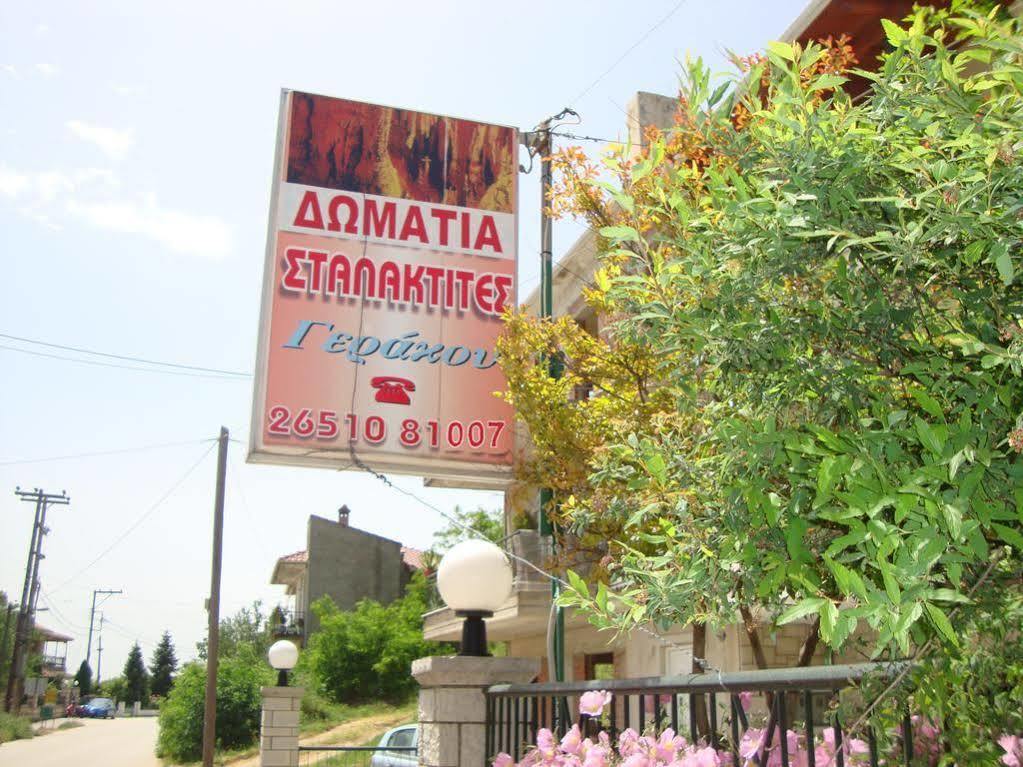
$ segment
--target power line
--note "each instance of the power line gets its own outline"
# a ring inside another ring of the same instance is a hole
[[[116,455],[158,449],[198,444],[210,441],[206,439],[158,444],[96,452],[65,455],[41,458],[0,461],[0,466],[20,465],[56,461]]]
[[[51,592],[55,593],[74,582],[80,575],[95,565],[153,514],[184,482],[199,466],[209,454],[216,444],[214,440],[195,463],[191,465],[185,473],[144,513],[126,530],[90,562]]]
[[[591,83],[578,94],[575,98],[568,102],[572,106],[576,106],[580,100],[584,97],[605,77],[609,74],[653,33],[677,13],[688,0],[679,0],[679,2],[673,7],[671,11],[652,26],[634,43],[627,49],[601,74]]]
[[[153,360],[127,355],[121,355],[43,341],[4,333],[0,333],[0,337],[25,343],[91,355],[152,365],[216,374],[244,377],[251,377],[251,373],[184,364]]]
[[[100,367],[115,368],[136,371],[197,378],[216,378],[230,380],[242,381],[245,380],[237,375],[229,375],[194,373],[123,365],[92,360],[80,359],[61,355],[51,354],[5,345],[0,345],[0,350],[12,351],[33,356]]]

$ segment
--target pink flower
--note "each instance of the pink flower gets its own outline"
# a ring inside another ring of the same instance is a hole
[[[718,754],[716,750],[710,747],[690,751],[683,759],[680,764],[684,767],[719,767]]]
[[[493,761],[493,767],[513,767],[514,761],[509,754],[502,752],[497,755]]]
[[[647,755],[639,751],[636,751],[626,758],[622,763],[622,767],[655,767]]]
[[[628,728],[620,734],[618,744],[618,750],[621,757],[626,758],[636,752],[640,749],[638,733],[633,728]]]
[[[537,749],[536,753],[539,754],[539,759],[546,763],[554,762],[555,754],[557,746],[552,732],[546,728],[542,728],[537,735]]]
[[[606,691],[589,691],[580,695],[579,706],[579,710],[580,714],[596,717],[601,715],[605,707],[611,702],[612,694]]]
[[[571,729],[563,738],[560,745],[563,752],[568,754],[579,755],[582,747],[582,736],[578,724],[573,724]]]
[[[753,696],[752,692],[745,691],[739,693],[738,697],[741,705],[744,712],[748,712],[750,708]]]
[[[999,738],[998,743],[1006,753],[1001,757],[1000,761],[1008,767],[1023,767],[1023,737],[1006,734]]]
[[[675,760],[678,752],[680,748],[684,748],[686,744],[684,738],[676,735],[673,729],[669,728],[664,730],[658,740],[653,745],[653,756],[658,762],[669,763]]]
[[[587,750],[581,767],[607,767],[607,753],[599,747],[594,747]]]

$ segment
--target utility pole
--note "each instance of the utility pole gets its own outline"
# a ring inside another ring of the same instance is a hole
[[[98,652],[96,678],[96,688],[99,689],[101,682],[101,667],[103,646],[102,644],[103,632],[104,616],[102,612],[100,614],[100,620],[98,644]]]
[[[10,626],[13,613],[15,607],[13,603],[7,603],[6,610],[3,633],[0,648],[0,664],[7,664],[8,662],[8,646],[9,642]],[[4,666],[0,665],[0,669]]]
[[[35,502],[35,513],[21,601],[16,622],[13,651],[8,676],[5,698],[5,711],[18,713],[24,688],[24,678],[28,644],[33,626],[35,608],[39,590],[38,574],[42,553],[42,538],[50,531],[45,527],[46,513],[49,505],[69,505],[70,499],[64,490],[59,494],[47,493],[37,487],[31,491],[23,491],[17,486],[15,494],[22,502]]]
[[[91,650],[93,634],[95,611],[96,613],[96,599],[97,595],[102,594],[107,596],[123,594],[123,590],[117,590],[95,589],[92,594],[92,604],[90,612],[89,631],[87,645],[87,651],[86,664],[91,667]]]
[[[219,605],[220,597],[223,537],[223,523],[225,488],[227,453],[229,438],[229,430],[222,426],[218,440],[218,452],[215,495],[210,596],[208,601],[207,677],[206,682],[203,733],[203,767],[213,767],[215,740],[218,656],[219,650]]]
[[[524,138],[531,157],[540,156],[541,166],[540,249],[541,268],[540,319],[553,319],[553,244],[552,221],[549,211],[548,204],[553,183],[552,160],[554,123],[569,115],[579,118],[573,110],[567,108],[543,121]],[[559,682],[565,680],[565,663],[564,636],[565,632],[564,611],[559,605],[556,609],[552,646],[554,681]],[[540,493],[540,533],[550,537],[552,553],[556,545],[554,526],[549,517],[548,511],[554,500],[551,488],[541,488]],[[562,361],[555,355],[548,360],[549,375],[558,379],[562,371]],[[551,598],[556,604],[561,592],[559,580],[551,579]],[[567,699],[561,699],[561,716],[569,718]]]

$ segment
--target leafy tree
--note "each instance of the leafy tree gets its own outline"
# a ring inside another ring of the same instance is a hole
[[[308,663],[324,694],[336,702],[348,702],[375,699],[397,700],[406,697],[415,689],[415,682],[408,672],[413,659],[448,650],[446,646],[424,640],[422,633],[422,615],[426,610],[427,581],[417,573],[406,590],[405,596],[386,606],[369,599],[361,600],[352,611],[340,611],[329,597],[323,597],[312,606],[320,621],[320,630],[311,636],[307,653]]]
[[[446,527],[435,533],[433,549],[440,553],[444,553],[456,544],[464,540],[474,537],[481,537],[498,544],[505,536],[503,517],[499,511],[487,510],[481,507],[471,511],[462,510],[459,506],[455,506],[452,517],[458,522],[449,521]]]
[[[78,670],[74,676],[74,680],[77,684],[79,690],[79,694],[83,696],[90,694],[92,686],[92,671],[87,661],[83,660],[80,665]]]
[[[97,690],[97,694],[110,698],[117,702],[123,701],[127,702],[127,685],[124,676],[117,676],[103,681]]]
[[[17,615],[17,609],[11,609],[8,613],[8,608],[13,606],[5,592],[0,591],[0,647],[7,649],[0,659],[0,689],[6,689],[7,676],[11,658],[11,651],[13,647]]]
[[[241,608],[232,616],[220,620],[219,653],[221,658],[233,656],[245,652],[256,657],[264,658],[272,640],[267,613],[263,612],[262,602],[256,599],[251,606]],[[198,657],[204,661],[207,656],[207,640],[203,639],[196,644]]]
[[[235,749],[252,745],[258,737],[261,711],[260,686],[272,684],[272,676],[268,665],[253,662],[247,651],[240,656],[222,658],[218,666],[217,683],[217,749]],[[178,762],[196,761],[201,757],[206,673],[204,664],[190,662],[181,669],[167,698],[160,707],[157,755]]]
[[[152,694],[161,698],[166,697],[173,683],[173,675],[177,668],[177,660],[172,640],[169,631],[165,631],[154,652],[150,665]]]
[[[126,703],[130,705],[136,702],[144,702],[148,701],[149,677],[145,665],[141,649],[137,641],[131,648],[122,673],[125,682],[124,699]]]
[[[901,657],[936,646],[953,654],[977,594],[1000,566],[1020,578],[1023,423],[1023,284],[1019,279],[1023,200],[1023,78],[1018,67],[1023,48],[1018,21],[956,3],[952,13],[920,10],[907,27],[884,22],[891,48],[864,99],[853,101],[843,89],[851,56],[844,46],[770,44],[765,55],[739,61],[735,78],[716,85],[700,61],[686,66],[675,129],[652,135],[643,154],[616,153],[605,160],[614,183],[571,151],[562,156],[563,184],[555,206],[585,216],[601,237],[600,264],[587,300],[608,322],[595,338],[569,320],[544,322],[513,315],[500,348],[512,402],[530,430],[536,453],[523,472],[534,484],[553,488],[564,545],[590,555],[597,592],[574,573],[566,602],[586,606],[600,625],[627,629],[641,623],[705,625],[741,622],[757,637],[756,613],[771,616],[776,624],[812,620],[812,635],[837,650],[866,632],[875,653]],[[568,395],[577,385],[593,386],[596,396],[574,402]],[[546,359],[561,359],[565,375],[552,378]]]

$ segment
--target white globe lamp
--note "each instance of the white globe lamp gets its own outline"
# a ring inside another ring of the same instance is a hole
[[[297,663],[299,655],[298,649],[293,642],[286,640],[280,640],[271,645],[268,651],[268,659],[271,666],[278,671],[278,686],[287,686],[288,673]]]
[[[490,617],[505,602],[511,591],[513,579],[512,568],[504,552],[494,544],[484,540],[467,540],[456,545],[444,555],[438,567],[437,579],[438,589],[443,600],[459,616],[464,618],[460,655],[487,656],[486,630],[484,619]]]

